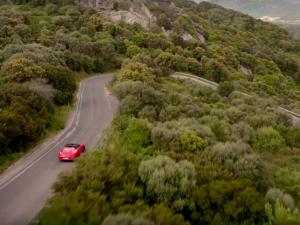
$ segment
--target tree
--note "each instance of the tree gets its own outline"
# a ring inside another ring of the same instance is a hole
[[[149,126],[146,121],[140,120],[133,120],[124,132],[124,142],[128,147],[130,149],[138,153],[143,148],[147,147],[151,142],[151,131],[149,128]]]
[[[45,75],[44,76],[53,87],[58,90],[55,96],[55,102],[60,105],[63,105],[68,103],[72,100],[73,96],[73,92],[74,93],[76,89],[76,85],[74,77],[72,71],[62,66],[56,66],[48,64],[47,64],[43,66],[43,67],[45,71]]]
[[[227,97],[234,91],[234,86],[232,82],[226,81],[221,83],[220,83],[218,87],[218,92],[219,90],[220,95]]]
[[[140,52],[141,54],[141,50],[138,46],[134,45],[130,45],[127,49],[126,52],[126,56],[130,58],[131,58],[139,54]]]
[[[181,161],[177,163],[169,157],[165,156],[158,156],[158,157],[145,161],[141,162],[138,171],[140,177],[143,183],[145,183],[147,195],[154,200],[159,202],[161,201],[167,204],[172,204],[172,202],[180,199],[187,200],[186,204],[190,204],[189,200],[190,200],[193,188],[196,183],[196,172],[193,164],[187,161]]]
[[[94,66],[94,61],[90,56],[83,54],[81,54],[80,57],[80,63],[82,68],[85,72],[90,73],[94,70],[95,64]]]
[[[102,57],[104,60],[109,61],[113,58],[116,52],[116,49],[114,45],[114,41],[113,39],[109,37],[110,38],[105,38],[98,40],[92,44],[93,48],[93,50],[97,56]]]
[[[194,58],[195,58],[200,61],[201,61],[202,57],[204,56],[206,51],[204,51],[206,50],[200,47],[196,47],[193,51],[192,53]]]
[[[30,81],[30,80],[35,78],[42,77],[42,76],[44,72],[43,68],[35,64],[31,61],[29,59],[23,58],[15,58],[17,59],[12,59],[5,63],[3,71],[9,81],[14,82],[19,82],[21,83],[26,81]]]
[[[167,30],[171,30],[172,28],[172,24],[170,18],[168,18],[165,14],[161,14],[158,18],[157,20],[157,24],[161,27],[163,27]]]
[[[150,69],[144,64],[138,63],[128,63],[120,72],[120,74],[119,74],[117,79],[120,81],[130,81],[128,80],[135,81],[141,81],[149,84],[153,84],[155,77],[152,73]]]
[[[52,19],[54,24],[57,26],[63,26],[68,29],[70,29],[71,28],[73,24],[72,23],[72,18],[69,16],[62,15],[58,16],[53,17],[53,19]]]
[[[223,180],[217,180],[195,188],[193,197],[196,204],[196,208],[195,211],[199,212],[198,219],[194,223],[213,224],[261,224],[264,220],[264,204],[265,202],[263,196],[258,192],[255,189],[248,180],[242,180],[238,179],[229,181]]]
[[[23,24],[17,24],[19,25],[15,26],[15,30],[20,37],[22,37],[22,39],[26,40],[30,38],[31,36],[32,31],[30,26]]]
[[[105,225],[143,225],[154,225],[154,223],[150,220],[144,218],[138,215],[124,214],[119,214],[117,215],[111,215],[104,219],[102,223],[100,224]]]
[[[41,136],[46,127],[51,114],[53,113],[53,108],[51,103],[46,99],[18,84],[6,84],[0,86],[0,97],[1,95],[0,103],[1,107],[0,112],[0,143],[3,147],[1,150],[0,155],[4,155],[4,154],[22,151],[27,145]]]
[[[201,75],[202,73],[202,68],[201,63],[197,62],[199,61],[193,58],[188,58],[187,57],[186,62],[188,69],[188,71],[196,75]]]
[[[205,76],[209,79],[213,80],[217,82],[226,81],[229,77],[229,72],[225,66],[217,61],[213,59],[209,59],[204,65],[204,70]]]
[[[250,146],[244,143],[240,142],[234,143],[227,142],[225,143],[219,143],[213,146],[212,145],[211,153],[215,160],[216,160],[223,165],[229,170],[234,172],[234,174],[241,178],[247,179],[251,180],[254,184],[261,189],[265,189],[270,183],[269,176],[263,162],[259,156],[251,153],[252,150]]]
[[[156,64],[161,67],[164,67],[168,69],[174,70],[176,68],[177,64],[177,62],[175,56],[173,54],[165,52],[162,52],[160,55],[159,54],[155,60]]]

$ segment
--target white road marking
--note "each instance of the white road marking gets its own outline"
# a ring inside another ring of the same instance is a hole
[[[54,141],[55,142],[57,143],[51,148],[46,151],[46,152],[30,163],[21,171],[15,175],[10,179],[2,184],[1,184],[0,188],[0,192],[2,190],[11,183],[23,174],[34,165],[43,158],[51,151],[55,148],[57,147],[57,145],[61,143],[63,139],[65,139],[71,135],[75,130],[79,123],[79,120],[81,112],[83,95],[84,95],[86,88],[86,87],[85,83],[92,78],[88,78],[90,79],[85,80],[83,84],[80,83],[79,91],[77,97],[79,96],[77,105],[71,121],[70,126],[65,129],[57,138],[50,143],[49,143],[45,149],[49,148],[49,146],[53,145]],[[74,122],[75,120],[75,127],[73,127]],[[67,135],[63,138],[62,138],[65,134]],[[68,129],[72,128],[70,131]],[[82,89],[80,92],[80,88]]]

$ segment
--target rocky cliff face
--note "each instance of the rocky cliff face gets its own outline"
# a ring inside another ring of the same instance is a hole
[[[76,0],[77,4],[82,5],[80,6],[90,7],[100,12],[104,16],[110,19],[115,22],[124,22],[130,24],[137,23],[148,29],[154,25],[156,26],[159,25],[158,20],[160,19],[162,12],[166,13],[168,10],[168,16],[171,16],[173,21],[177,21],[176,20],[184,15],[181,9],[177,7],[173,1],[169,0],[113,0],[115,1],[107,0]],[[205,38],[203,34],[203,29],[197,25],[199,29],[196,30],[200,32],[191,33],[183,28],[179,30],[177,28],[176,33],[181,35],[184,40],[188,40],[195,39],[205,42]],[[162,32],[166,35],[172,35],[172,29],[167,31],[164,27],[160,27]]]
[[[130,24],[137,23],[141,24],[144,28],[148,28],[151,24],[156,21],[156,17],[152,15],[150,11],[146,5],[147,2],[143,0],[117,0],[113,1],[109,0],[76,0],[77,4],[93,8],[101,12],[104,16],[108,17],[115,22],[121,22],[119,21],[125,22]]]

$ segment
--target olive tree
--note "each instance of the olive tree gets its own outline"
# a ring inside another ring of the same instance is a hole
[[[138,172],[141,180],[146,186],[146,192],[149,197],[151,196],[159,202],[161,201],[168,204],[175,200],[183,199],[190,199],[193,188],[196,183],[196,171],[193,164],[187,161],[181,161],[177,163],[169,157],[165,156],[157,156],[157,157],[146,161],[142,161],[139,167]]]

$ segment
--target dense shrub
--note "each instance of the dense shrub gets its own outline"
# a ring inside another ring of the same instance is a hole
[[[204,65],[205,76],[209,79],[219,82],[225,81],[229,78],[230,74],[228,70],[223,64],[216,61],[212,59],[209,59]]]
[[[149,198],[159,202],[161,201],[171,205],[173,201],[174,206],[181,200],[182,204],[190,204],[189,202],[185,202],[191,198],[192,191],[194,186],[196,182],[196,172],[193,164],[187,161],[181,161],[177,163],[170,158],[165,156],[158,156],[156,158],[141,162],[139,169],[139,175],[142,181],[146,184],[146,188],[147,194]]]
[[[194,190],[194,197],[196,208],[198,213],[195,216],[200,223],[209,224],[251,224],[255,223],[258,224],[264,221],[264,197],[252,187],[250,182],[246,180],[235,180],[231,181],[219,180],[199,187]]]
[[[293,130],[289,130],[285,135],[285,137],[287,144],[293,148],[300,148],[300,129],[291,129]]]
[[[141,50],[138,46],[134,45],[132,45],[128,47],[126,51],[126,56],[130,58],[131,58],[139,54],[140,52],[141,54]]]
[[[277,172],[276,170],[275,178],[276,182],[281,186],[279,187],[284,187],[286,191],[294,196],[297,201],[299,201],[300,197],[300,173],[298,170],[289,168],[287,167],[282,167],[284,168],[279,168]]]
[[[119,214],[117,215],[113,215],[109,216],[102,221],[102,225],[133,225],[131,224],[138,225],[154,225],[154,223],[150,220],[148,220],[142,217],[136,215],[124,214]]]
[[[129,125],[124,132],[124,141],[128,148],[133,150],[137,152],[142,150],[141,149],[148,146],[151,142],[151,131],[146,121],[138,120],[133,120]]]
[[[187,132],[182,135],[181,134],[180,141],[181,147],[182,149],[187,151],[194,152],[200,150],[204,150],[204,149],[208,144],[207,142],[200,137],[198,136],[193,132]]]
[[[12,59],[5,63],[3,71],[9,81],[13,82],[17,82],[21,83],[26,81],[30,81],[30,80],[35,78],[42,77],[44,70],[39,66],[35,64],[30,60],[25,58],[20,58],[16,59]]]
[[[228,169],[232,171],[239,177],[248,179],[252,181],[260,188],[263,189],[267,187],[270,183],[269,176],[265,167],[264,163],[258,155],[253,154],[250,146],[241,142],[232,143],[226,142],[228,143],[219,143],[213,146],[211,150],[211,153],[216,160],[222,164]]]
[[[45,75],[44,76],[52,86],[58,90],[55,97],[55,102],[60,105],[63,105],[68,103],[72,100],[73,96],[74,91],[75,93],[76,87],[75,80],[73,72],[66,68],[62,66],[55,66],[48,64],[49,65],[44,65],[43,67],[45,71]]]
[[[15,152],[21,152],[30,143],[38,139],[48,125],[48,121],[53,110],[53,108],[50,102],[37,94],[27,89],[20,85],[14,84],[8,84],[0,86],[0,97],[1,95],[0,104],[0,143],[2,147],[1,150],[0,155]]]
[[[254,134],[255,131],[254,130],[250,125],[244,122],[240,122],[240,123],[233,124],[232,129],[232,135],[231,139],[235,141],[239,141],[240,140],[246,143],[250,143]]]
[[[284,140],[280,134],[276,130],[271,127],[264,127],[259,129],[255,137],[254,136],[253,144],[254,148],[259,151],[276,151],[283,147],[284,145]]]
[[[274,206],[268,203],[265,207],[266,210],[265,211],[268,219],[268,223],[271,224],[279,224],[294,225],[298,225],[299,223],[300,216],[296,213],[298,212],[291,212],[291,210],[284,207],[280,202],[281,201],[277,201]]]
[[[128,80],[135,81],[140,81],[145,82],[149,84],[153,83],[154,81],[155,76],[153,75],[151,71],[145,64],[137,63],[131,63],[127,65],[121,70],[119,77],[118,75],[118,80],[121,81],[130,81]]]
[[[266,195],[266,199],[271,203],[274,205],[275,205],[277,201],[278,201],[287,208],[293,209],[295,208],[295,204],[294,200],[291,195],[288,194],[283,192],[283,191],[277,188],[271,188],[267,191]]]
[[[227,81],[220,83],[219,88],[218,86],[218,90],[220,94],[221,95],[227,97],[234,91],[234,87],[232,83]]]

